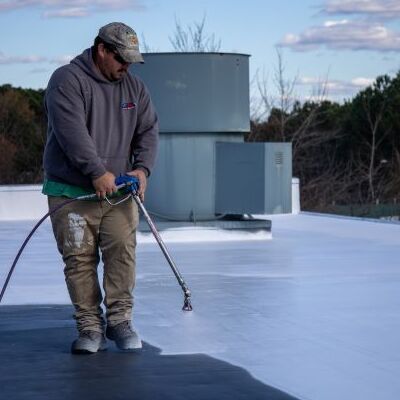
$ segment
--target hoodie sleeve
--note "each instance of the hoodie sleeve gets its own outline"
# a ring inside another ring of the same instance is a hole
[[[144,168],[147,172],[149,176],[155,163],[158,148],[159,134],[158,118],[153,105],[148,91],[144,84],[140,81],[141,88],[138,106],[138,119],[132,143],[132,148],[134,159],[133,169]]]
[[[58,80],[47,88],[46,93],[46,107],[49,124],[54,135],[70,162],[85,175],[94,180],[104,174],[106,170],[101,160],[97,154],[95,145],[86,125],[84,99],[79,84],[73,74],[66,76],[62,81]]]

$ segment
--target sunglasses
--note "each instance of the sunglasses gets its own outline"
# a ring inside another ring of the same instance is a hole
[[[124,60],[120,55],[115,52],[113,52],[113,56],[114,60],[118,62],[118,63],[122,65],[126,64],[130,64]]]
[[[106,50],[111,53],[113,53],[113,57],[115,61],[122,65],[129,64],[129,63],[124,60],[116,51],[115,49],[105,45]]]

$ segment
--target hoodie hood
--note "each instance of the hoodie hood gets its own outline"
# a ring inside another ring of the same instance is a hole
[[[119,81],[111,82],[103,76],[95,64],[93,58],[93,48],[88,48],[81,54],[76,57],[72,60],[71,59],[71,64],[78,66],[81,70],[94,79],[99,82],[105,83],[112,84],[116,82],[121,82]]]

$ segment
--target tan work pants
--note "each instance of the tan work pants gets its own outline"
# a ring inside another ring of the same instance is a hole
[[[100,258],[99,249],[104,263],[103,287],[105,295],[104,302],[106,309],[107,323],[111,326],[127,320],[131,320],[133,301],[133,290],[135,283],[135,262],[136,230],[138,223],[138,211],[136,203],[132,198],[118,205],[112,206],[105,201],[76,201],[66,205],[54,213],[51,217],[52,226],[58,249],[61,254],[65,264],[64,273],[70,297],[75,309],[74,317],[79,331],[88,330],[103,332],[104,326],[103,312],[101,306],[103,299],[98,277],[97,269]],[[50,209],[65,201],[65,197],[48,196],[48,203]]]

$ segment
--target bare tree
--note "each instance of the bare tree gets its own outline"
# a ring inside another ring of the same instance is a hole
[[[277,66],[274,73],[274,81],[275,85],[278,90],[278,96],[279,108],[281,112],[279,116],[279,122],[280,134],[283,141],[287,140],[286,139],[285,130],[286,132],[286,125],[289,120],[292,116],[292,110],[295,103],[297,99],[294,93],[295,86],[298,82],[298,78],[297,74],[293,79],[285,79],[285,66],[283,60],[283,56],[281,48],[276,48],[277,58]]]
[[[206,16],[199,22],[195,22],[187,27],[183,27],[179,20],[175,17],[175,31],[169,39],[175,51],[180,52],[220,52],[221,40],[216,40],[215,34],[206,34],[204,29],[206,20]]]
[[[338,163],[338,158],[337,156],[340,151],[338,147],[342,133],[338,128],[324,129],[319,129],[316,123],[301,140],[301,144],[296,147],[295,157],[293,157],[294,163],[294,172],[301,182],[301,188],[302,204],[305,209],[322,211],[330,208],[336,201],[348,198],[349,189],[353,183],[352,179],[351,162],[343,163]],[[318,120],[322,119],[320,114]]]
[[[279,140],[295,142],[296,146],[300,145],[302,136],[306,135],[315,120],[317,116],[318,107],[312,108],[308,116],[295,130],[288,135],[287,127],[290,122],[297,117],[295,110],[295,106],[301,104],[300,98],[296,95],[295,90],[298,80],[298,75],[292,78],[286,78],[286,67],[284,61],[282,50],[278,46],[276,49],[277,62],[273,72],[272,85],[269,84],[269,77],[263,69],[262,75],[258,70],[251,82],[251,86],[256,88],[258,95],[258,99],[253,95],[251,99],[251,105],[252,121],[259,123],[263,120],[268,119],[269,123],[276,127]],[[320,104],[326,99],[327,91],[327,78],[320,82],[314,90],[314,104]],[[250,134],[248,140],[250,141],[258,139],[256,134]]]
[[[371,99],[367,97],[363,99],[363,105],[369,129],[370,139],[366,143],[369,149],[368,179],[370,196],[372,201],[376,201],[376,197],[375,176],[382,165],[380,164],[376,165],[376,154],[379,147],[389,132],[386,130],[379,136],[379,132],[386,108],[387,98],[383,99],[379,106],[371,105]]]
[[[301,203],[303,209],[323,212],[335,210],[336,201],[345,202],[351,202],[350,197],[350,190],[354,184],[350,163],[339,168],[335,161],[334,157],[329,157],[326,161],[325,167],[320,173],[310,177],[311,178],[301,180]],[[316,162],[314,167],[319,168]]]
[[[263,106],[263,101],[260,101],[260,97],[258,96],[259,90],[259,80],[260,82],[259,74],[259,70],[257,70],[253,77],[250,81],[250,120],[255,124],[260,124],[267,117],[264,105]],[[263,71],[264,78],[264,82],[267,82],[267,79],[265,77],[265,71]],[[265,84],[265,89],[267,87]],[[262,100],[262,95],[261,98]]]
[[[392,199],[394,203],[398,203],[400,194],[399,192],[400,182],[400,151],[394,147],[393,152],[393,156],[391,162],[390,174],[389,179],[385,180],[385,185],[384,189],[387,195]],[[383,167],[382,162],[381,165]]]
[[[381,162],[380,158],[385,154],[384,147],[385,140],[392,131],[393,127],[392,121],[394,116],[390,104],[392,97],[396,95],[391,89],[391,78],[386,75],[377,78],[373,85],[370,86],[359,93],[352,102],[351,117],[353,124],[352,130],[357,139],[358,144],[356,162],[355,168],[362,184],[361,202],[378,202],[380,198],[385,190],[379,181],[384,177],[386,168]]]
[[[287,79],[285,73],[285,67],[282,50],[277,47],[276,49],[277,63],[273,73],[272,87],[275,94],[271,93],[268,74],[263,70],[262,75],[258,70],[253,79],[253,85],[256,87],[259,97],[258,103],[253,98],[252,105],[252,117],[256,120],[260,120],[264,118],[270,117],[275,121],[270,121],[279,128],[279,132],[280,140],[287,141],[286,132],[286,125],[288,121],[292,116],[293,106],[298,100],[294,94],[294,90],[298,80],[297,76],[292,79]],[[273,114],[272,112],[274,109],[280,111]]]
[[[158,49],[154,48],[151,47],[148,43],[146,39],[144,34],[142,32],[141,37],[140,46],[142,51],[145,53],[153,53],[158,51]]]

